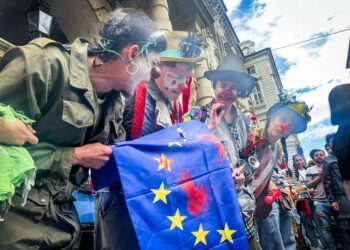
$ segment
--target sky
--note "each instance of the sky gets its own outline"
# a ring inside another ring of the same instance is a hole
[[[313,108],[310,114],[312,118],[307,130],[298,135],[306,157],[313,148],[324,148],[326,134],[337,131],[337,127],[331,125],[328,101],[328,94],[333,87],[340,84],[350,82],[350,70],[346,68],[346,64],[350,35],[350,20],[349,16],[350,0],[224,0],[227,10],[227,14],[238,37],[241,42],[248,40],[254,41],[256,51],[269,47],[272,51],[284,88],[289,92],[296,95],[298,100],[304,101]],[[347,31],[341,32],[294,46],[282,48],[287,45],[347,29]]]

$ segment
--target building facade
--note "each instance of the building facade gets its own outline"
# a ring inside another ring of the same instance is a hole
[[[254,42],[250,41],[245,41],[240,44],[242,52],[245,57],[245,65],[247,72],[258,79],[256,87],[251,95],[253,111],[257,118],[258,127],[265,127],[267,118],[267,111],[271,106],[279,101],[279,95],[282,93],[283,87],[275,62],[270,47],[256,52],[254,46]],[[298,153],[301,153],[301,148],[299,139],[297,135],[290,135],[286,140],[288,156],[288,163],[290,168],[292,165],[292,156]]]

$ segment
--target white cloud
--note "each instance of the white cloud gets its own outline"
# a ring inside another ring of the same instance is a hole
[[[322,32],[343,30],[350,27],[347,10],[350,9],[350,1],[346,0],[310,0],[306,1],[300,0],[281,0],[277,1],[269,0],[259,0],[254,2],[260,4],[265,4],[264,12],[256,13],[248,13],[253,16],[242,23],[242,20],[238,18],[234,15],[232,20],[233,26],[237,33],[241,41],[248,40],[253,40],[256,44],[256,50],[262,49],[266,47],[277,48],[296,42],[308,39],[314,34]],[[300,44],[273,52],[285,58],[290,62],[297,63],[283,76],[283,84],[288,89],[297,87],[312,86],[318,85],[334,78],[340,79],[343,82],[349,81],[349,74],[345,67],[350,31],[332,35],[322,48],[310,49],[302,48]],[[310,55],[321,55],[317,57],[310,57]]]
[[[307,131],[303,133],[298,136],[299,138],[302,142],[306,142],[309,140],[315,140],[321,138],[325,138],[326,135],[330,133],[333,133],[337,131],[337,127],[336,126],[326,125],[321,125],[316,128],[317,129],[312,129]]]
[[[231,19],[233,27],[241,41],[250,40],[254,41],[256,45],[256,51],[269,47],[274,49],[311,38],[315,34],[327,32],[334,32],[350,28],[349,16],[350,0],[278,0],[255,0],[254,4],[265,7],[257,12],[254,8],[244,13],[237,11],[238,4],[232,4],[235,8]],[[323,143],[322,137],[331,132],[336,131],[335,127],[323,123],[329,116],[328,95],[330,90],[336,85],[349,82],[349,71],[345,67],[349,44],[350,30],[329,36],[327,41],[323,43],[316,39],[322,46],[314,48],[305,45],[306,43],[274,51],[274,54],[287,59],[292,65],[284,74],[282,80],[283,85],[286,89],[293,90],[308,87],[318,87],[312,91],[302,94],[298,98],[305,101],[310,105],[315,105],[311,112],[312,120],[307,131],[300,135],[302,144],[308,147],[312,147],[307,143]],[[224,0],[227,5],[231,4],[231,0]]]
[[[335,80],[328,84],[323,84],[319,86],[316,90],[308,92],[304,94],[302,94],[296,99],[304,101],[308,104],[309,107],[313,106],[313,108],[310,113],[312,119],[308,126],[311,126],[317,124],[325,119],[330,117],[330,113],[328,101],[328,97],[330,90],[334,87],[340,83]]]
[[[227,13],[228,17],[229,16],[233,13],[234,9],[236,9],[238,7],[242,0],[224,0],[224,2],[228,10]]]

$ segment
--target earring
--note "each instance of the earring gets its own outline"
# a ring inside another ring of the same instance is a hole
[[[98,63],[96,61],[97,57],[95,57],[93,61],[93,67],[100,67],[104,64],[102,60]]]
[[[134,61],[130,62],[126,67],[126,71],[131,75],[132,75],[136,74],[139,70],[139,66],[137,64],[136,65]],[[131,65],[136,68],[133,70],[132,70],[128,67],[131,67]]]

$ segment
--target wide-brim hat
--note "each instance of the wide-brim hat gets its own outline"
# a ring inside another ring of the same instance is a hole
[[[160,53],[160,61],[187,62],[197,63],[205,58],[200,56],[201,52],[201,42],[195,33],[191,32],[179,31],[166,31],[165,33],[167,38],[167,50]]]
[[[289,129],[291,135],[292,134],[296,134],[304,132],[307,128],[307,124],[311,119],[312,118],[308,114],[310,110],[307,105],[303,102],[295,101],[296,102],[282,103],[278,103],[273,105],[268,111],[267,116],[272,116],[279,115],[285,117],[289,117],[291,122]]]
[[[248,97],[256,85],[257,78],[251,76],[247,73],[242,60],[238,55],[227,55],[218,66],[216,70],[210,70],[205,72],[204,75],[206,78],[214,82],[219,81],[233,81],[237,84],[238,90],[238,96],[242,98]]]

